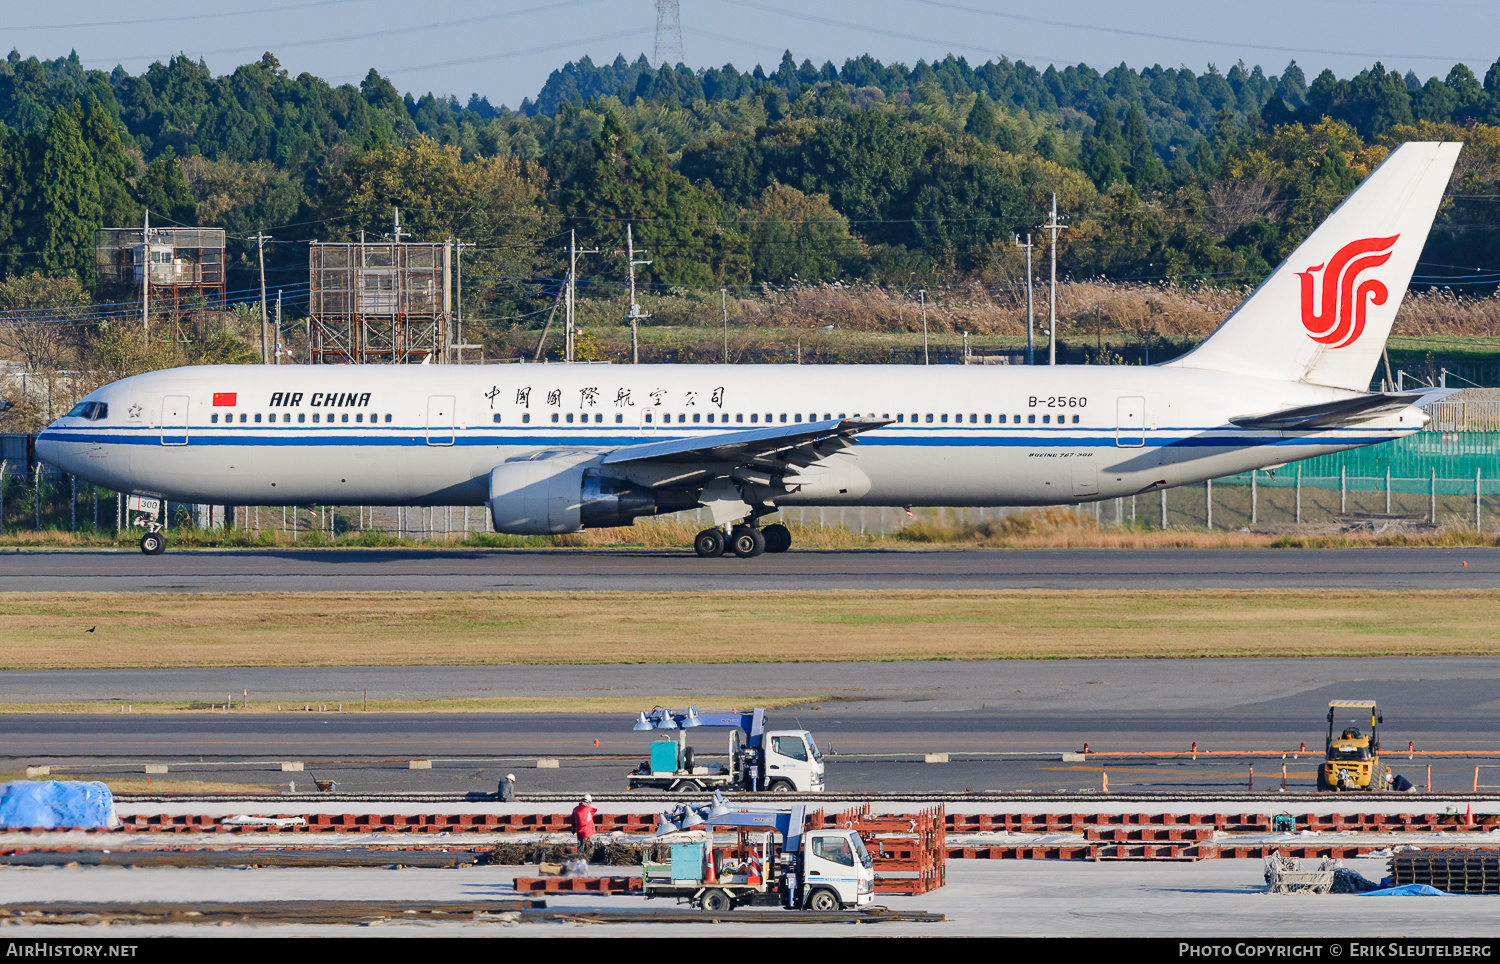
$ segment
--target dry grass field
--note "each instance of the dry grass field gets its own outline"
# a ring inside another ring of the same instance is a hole
[[[271,666],[562,664],[796,661],[1445,655],[1500,655],[1500,591],[1219,591],[1135,592],[1028,591],[753,593],[417,593],[184,595],[170,594],[6,594],[0,597],[0,669]]]

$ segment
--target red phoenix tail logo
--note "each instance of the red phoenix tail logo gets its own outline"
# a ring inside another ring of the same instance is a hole
[[[1387,263],[1399,235],[1389,237],[1363,239],[1346,244],[1327,262],[1298,273],[1301,283],[1301,302],[1302,322],[1312,340],[1333,348],[1345,347],[1358,340],[1364,330],[1368,305],[1384,305],[1388,296],[1388,288],[1380,281],[1371,277],[1360,282],[1359,274]],[[1316,300],[1314,276],[1321,273],[1321,298]]]

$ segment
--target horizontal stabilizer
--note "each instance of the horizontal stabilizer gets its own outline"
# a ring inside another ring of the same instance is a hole
[[[1378,393],[1330,402],[1292,408],[1266,414],[1229,418],[1231,423],[1244,428],[1274,430],[1300,429],[1311,430],[1351,426],[1409,407],[1427,404],[1455,391],[1439,389],[1427,392],[1397,393]]]
[[[623,447],[607,454],[601,462],[606,465],[650,460],[680,462],[739,462],[834,437],[849,438],[859,433],[891,424],[890,419],[831,419],[823,421],[710,435],[680,438]]]

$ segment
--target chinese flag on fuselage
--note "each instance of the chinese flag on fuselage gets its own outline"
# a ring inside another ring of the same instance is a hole
[[[237,402],[237,393],[233,392],[214,392],[212,398],[212,405],[215,407],[222,407],[226,406],[231,407],[236,406]]]

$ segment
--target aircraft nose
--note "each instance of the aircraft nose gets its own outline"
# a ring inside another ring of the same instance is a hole
[[[52,423],[36,438],[34,448],[37,459],[66,472],[71,471],[67,463],[66,448],[60,441],[56,430],[60,424],[60,420]]]

